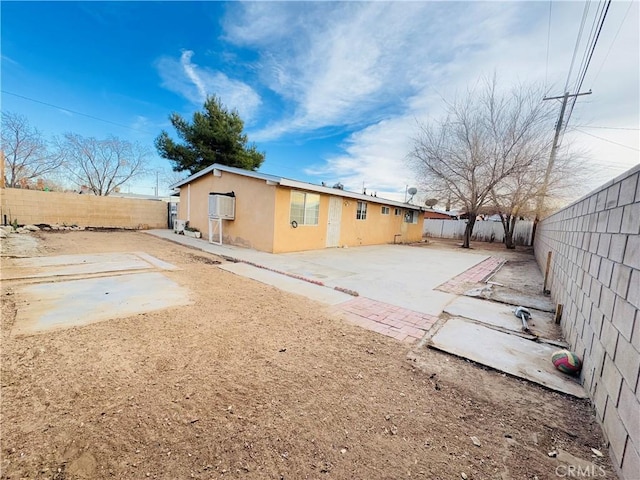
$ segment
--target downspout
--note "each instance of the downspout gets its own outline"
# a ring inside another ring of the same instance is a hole
[[[191,185],[189,182],[188,186],[187,199],[187,221],[190,221],[190,197]]]

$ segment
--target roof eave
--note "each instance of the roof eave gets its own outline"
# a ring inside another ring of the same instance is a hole
[[[246,170],[244,170],[219,164],[213,164],[181,181],[170,186],[170,188],[177,189],[209,173],[215,173],[216,170],[236,174],[253,178],[265,180],[268,184],[310,191],[370,202],[402,208],[406,208],[421,211],[426,211],[424,207],[414,205],[393,200],[343,190],[331,187],[316,185],[304,182]]]

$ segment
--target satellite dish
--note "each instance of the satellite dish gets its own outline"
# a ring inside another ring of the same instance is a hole
[[[417,192],[417,188],[413,187],[409,188],[406,191],[410,196],[408,200],[406,198],[406,194],[405,195],[405,203],[410,203]]]
[[[428,199],[425,201],[425,205],[430,208],[433,208],[438,202],[438,200],[433,198],[432,199]]]

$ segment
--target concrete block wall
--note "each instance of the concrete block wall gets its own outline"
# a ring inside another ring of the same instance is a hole
[[[19,224],[63,224],[90,227],[145,228],[167,228],[168,222],[168,207],[166,202],[142,199],[134,199],[114,197],[100,197],[92,195],[82,195],[74,193],[47,192],[34,190],[3,188],[0,192],[1,219],[2,223],[6,214],[8,221],[16,219]]]
[[[534,244],[535,255],[541,270],[545,271],[548,251],[552,255],[550,273],[550,288],[553,299],[565,307],[561,323],[566,340],[583,360],[581,379],[592,400],[597,416],[610,443],[610,453],[621,477],[628,480],[640,479],[640,313],[640,164],[624,174],[544,220],[538,224]]]

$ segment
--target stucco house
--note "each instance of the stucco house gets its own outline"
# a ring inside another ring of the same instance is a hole
[[[422,239],[423,208],[417,206],[344,190],[226,166],[214,164],[171,186],[179,191],[178,220],[188,221],[190,227],[198,228],[206,239],[211,231],[210,204],[213,197],[221,198],[218,194],[226,194],[234,203],[233,219],[214,220],[221,228],[221,242],[273,253],[278,253],[338,247],[393,243],[417,242]]]

